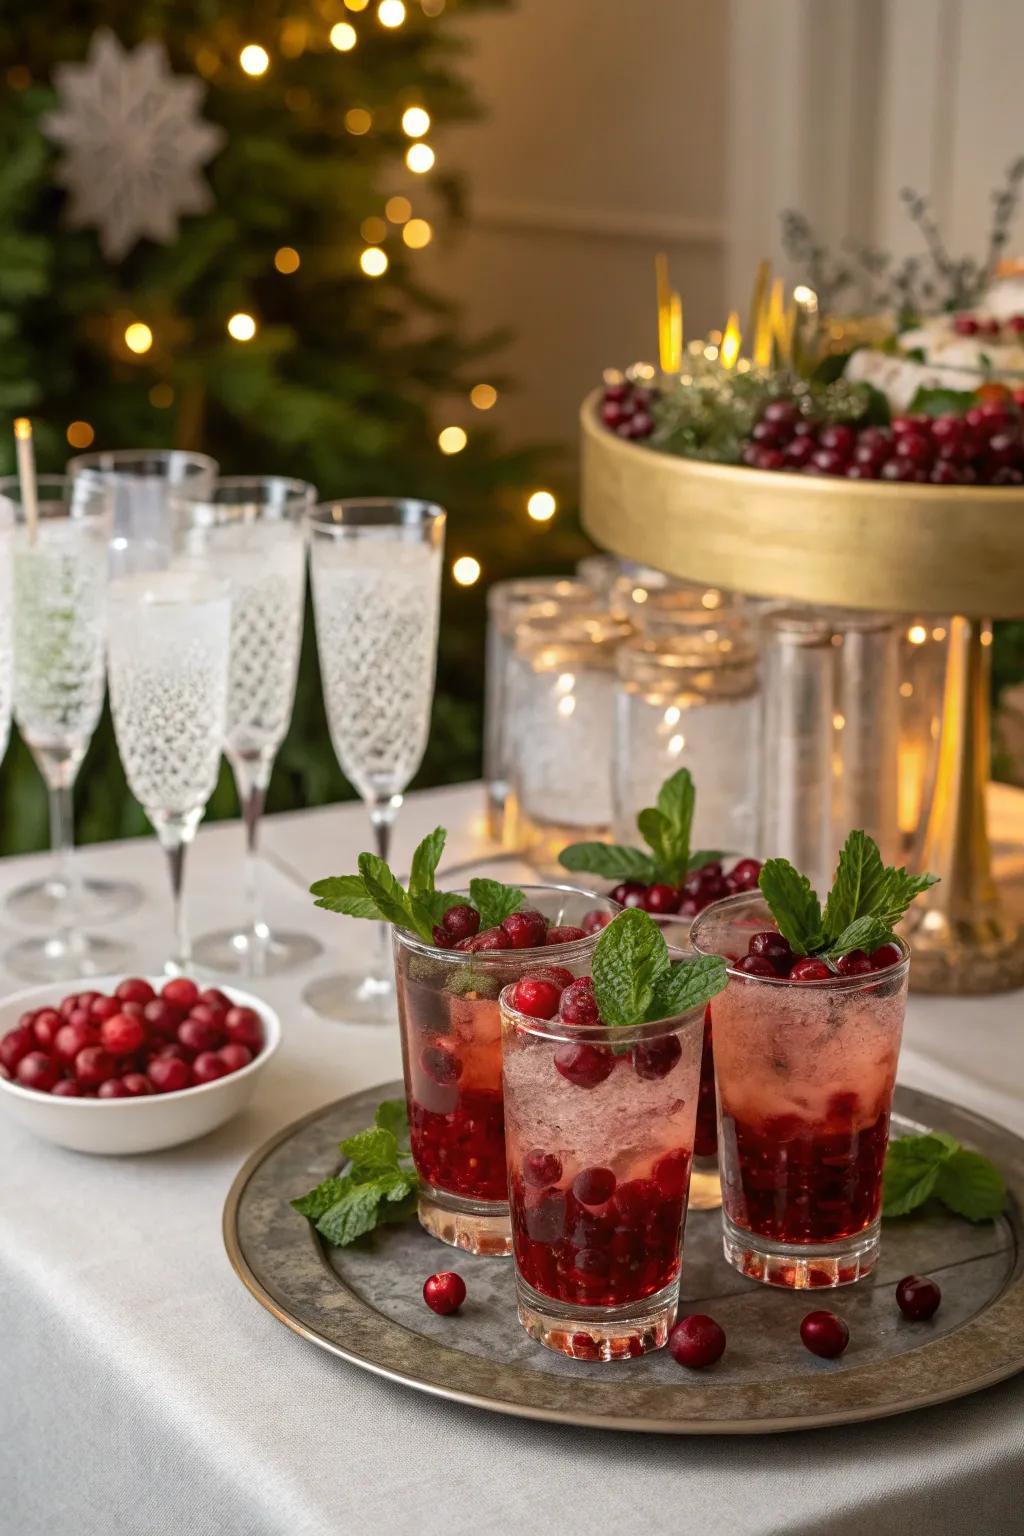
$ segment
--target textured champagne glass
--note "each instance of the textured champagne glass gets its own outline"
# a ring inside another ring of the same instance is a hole
[[[368,807],[379,856],[388,859],[391,829],[407,786],[420,765],[428,738],[435,674],[445,514],[441,508],[419,500],[379,498],[333,502],[317,506],[309,516],[311,577],[323,692],[332,742],[340,765]],[[395,1017],[396,1005],[387,930],[382,924],[373,970],[360,974],[328,976],[307,986],[303,999],[322,1017],[353,1023],[381,1022]]]
[[[101,482],[89,476],[74,483],[59,475],[38,478],[38,518],[33,528],[26,520],[16,480],[0,481],[0,491],[15,511],[11,553],[11,617],[13,637],[13,711],[18,727],[47,785],[55,869],[49,880],[16,890],[7,904],[15,914],[47,921],[49,934],[21,941],[8,951],[4,961],[15,974],[38,981],[63,980],[115,970],[127,956],[123,945],[79,931],[82,909],[73,851],[73,783],[100,716],[104,693],[104,638],[111,514],[109,497]],[[96,897],[106,894],[106,882],[91,882]]]
[[[232,602],[231,641],[225,753],[235,777],[246,834],[245,876],[247,917],[243,926],[199,936],[192,949],[197,962],[216,971],[257,976],[273,974],[306,964],[322,951],[313,935],[269,929],[262,911],[258,830],[274,762],[291,719],[302,635],[306,574],[307,514],[315,499],[315,489],[305,481],[269,476],[219,478],[209,495],[193,501],[186,493],[180,504],[181,535],[186,558],[230,582]]]
[[[174,949],[165,969],[171,974],[185,972],[192,961],[183,898],[184,859],[216,783],[226,722],[230,636],[230,584],[205,571],[182,565],[163,570],[135,572],[111,581],[108,632],[108,659],[111,703],[116,739],[129,786],[152,824],[168,857],[174,909]]]

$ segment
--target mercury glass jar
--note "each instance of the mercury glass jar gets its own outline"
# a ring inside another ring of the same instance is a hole
[[[949,620],[945,618],[912,618],[903,620],[899,643],[898,723],[898,821],[903,857],[914,856],[930,805],[938,757],[949,646]]]

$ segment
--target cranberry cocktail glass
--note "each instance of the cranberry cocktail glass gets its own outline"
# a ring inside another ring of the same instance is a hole
[[[516,1010],[511,986],[501,996],[507,1155],[519,1319],[529,1335],[549,1348],[582,1359],[627,1358],[663,1346],[676,1315],[681,1268],[681,1246],[693,1149],[703,1030],[703,1007],[663,1021],[626,1027],[582,1026],[531,1017]]]
[[[892,948],[898,959],[881,970],[802,981],[752,974],[736,968],[752,935],[777,928],[769,907],[759,895],[742,895],[717,903],[695,921],[691,937],[696,950],[727,958],[729,986],[714,999],[714,1051],[719,1117],[719,1157],[723,1188],[723,1240],[726,1258],[743,1274],[769,1284],[792,1288],[830,1287],[854,1282],[874,1269],[879,1252],[882,1175],[906,1000],[910,950],[899,940]]]
[[[412,1156],[420,1179],[419,1220],[427,1232],[445,1242],[476,1254],[508,1255],[511,1251],[502,1094],[500,994],[505,985],[546,969],[556,969],[558,986],[587,971],[600,929],[570,942],[529,948],[475,952],[436,948],[403,928],[393,928],[395,970]],[[585,915],[596,910],[615,915],[617,904],[570,886],[524,887],[524,907],[538,911],[554,926],[579,928]]]

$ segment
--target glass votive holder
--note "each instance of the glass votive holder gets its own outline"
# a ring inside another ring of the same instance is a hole
[[[890,614],[866,611],[829,609],[836,669],[832,854],[835,859],[850,828],[861,828],[877,842],[885,863],[899,863],[900,842],[898,826],[899,650],[903,621]]]
[[[937,765],[949,647],[949,619],[914,617],[903,621],[899,642],[898,721],[898,825],[904,858],[914,856],[930,805]]]

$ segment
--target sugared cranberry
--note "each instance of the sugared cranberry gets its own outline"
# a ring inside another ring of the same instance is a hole
[[[740,859],[733,867],[729,877],[736,892],[751,890],[757,888],[762,865],[759,860],[751,858]]]
[[[605,1081],[615,1067],[615,1057],[607,1047],[578,1043],[560,1045],[554,1054],[554,1066],[561,1076],[576,1086],[589,1090],[595,1088]]]
[[[546,965],[530,972],[531,976],[536,979],[543,979],[552,982],[561,992],[574,981],[573,972],[566,967],[554,965]]]
[[[657,883],[648,887],[642,901],[642,909],[653,914],[670,915],[678,912],[682,898],[682,892],[675,887],[664,883]]]
[[[178,1042],[185,1050],[195,1053],[212,1050],[219,1046],[223,1039],[223,1034],[215,1025],[190,1016],[179,1025],[176,1034]]]
[[[682,1052],[681,1044],[677,1036],[669,1035],[658,1039],[639,1043],[633,1048],[632,1055],[633,1068],[639,1078],[646,1080],[659,1080],[667,1076],[680,1059]]]
[[[99,1024],[121,1012],[121,1004],[119,1000],[110,996],[100,995],[90,1005],[88,1011],[91,1022]]]
[[[424,1072],[435,1082],[443,1086],[456,1082],[463,1073],[463,1061],[446,1045],[433,1045],[425,1047],[420,1056],[420,1062]]]
[[[770,960],[761,955],[749,954],[740,958],[736,963],[735,968],[745,974],[758,977],[776,977],[776,971]]]
[[[66,1078],[56,1082],[50,1091],[53,1096],[68,1097],[82,1097],[82,1091],[78,1083],[74,1079]]]
[[[589,1206],[597,1206],[605,1204],[614,1194],[616,1186],[616,1176],[611,1169],[601,1166],[584,1168],[576,1176],[572,1185],[572,1193],[581,1204]]]
[[[886,942],[872,951],[869,958],[872,970],[881,971],[899,963],[903,957],[899,946],[891,942]]]
[[[192,1082],[192,1070],[186,1062],[174,1056],[162,1054],[148,1062],[147,1074],[152,1085],[157,1093],[167,1093],[180,1091],[189,1087]]]
[[[457,1311],[466,1298],[466,1285],[459,1273],[448,1271],[432,1274],[425,1282],[423,1288],[424,1301],[431,1310],[440,1315],[449,1315]]]
[[[552,946],[575,942],[587,936],[584,929],[576,925],[560,925],[550,927],[547,932],[546,939],[546,946]]]
[[[224,1018],[224,1029],[230,1041],[244,1045],[255,1054],[260,1050],[263,1040],[262,1023],[258,1014],[254,1009],[242,1007],[238,1008],[230,1007]]]
[[[31,1050],[19,1059],[14,1072],[15,1081],[21,1086],[45,1093],[50,1091],[58,1080],[60,1073],[58,1062],[49,1054],[40,1050]]]
[[[572,982],[562,993],[558,1007],[559,1016],[564,1022],[580,1025],[596,1025],[600,1023],[600,1011],[594,991],[594,985],[592,977],[582,977]]]
[[[445,949],[450,949],[454,948],[456,942],[441,925],[434,924],[431,931],[433,942],[438,948]]]
[[[869,973],[872,969],[872,964],[867,954],[862,949],[854,949],[839,958],[836,963],[836,969],[838,974],[845,977],[857,976]]]
[[[87,1046],[76,1055],[74,1062],[74,1073],[80,1084],[85,1088],[98,1088],[101,1083],[118,1074],[115,1061],[102,1046]]]
[[[449,908],[444,914],[443,927],[453,943],[476,935],[480,927],[480,914],[466,902]]]
[[[523,977],[515,986],[512,995],[512,1004],[516,1011],[537,1019],[552,1019],[559,1008],[560,996],[559,990],[553,982],[533,976]]]
[[[900,1310],[910,1321],[922,1321],[930,1319],[936,1312],[941,1302],[941,1291],[938,1285],[929,1278],[916,1275],[909,1275],[900,1280],[896,1289],[896,1299]]]
[[[526,1183],[537,1188],[545,1188],[556,1183],[562,1174],[562,1164],[558,1156],[552,1153],[546,1153],[538,1148],[528,1152],[523,1161],[523,1176]]]
[[[610,894],[610,899],[623,906],[627,905],[627,898],[631,896],[642,897],[647,887],[637,881],[624,881],[614,887]]]
[[[127,978],[120,982],[115,990],[115,997],[122,1002],[135,1002],[144,1004],[152,1000],[156,995],[154,989],[147,980],[139,978]]]
[[[154,1091],[153,1085],[147,1076],[139,1072],[126,1073],[120,1080],[130,1097],[151,1095]]]
[[[540,912],[529,909],[512,913],[500,925],[506,938],[507,947],[514,949],[534,948],[544,945],[548,929],[547,921]]]
[[[495,952],[507,950],[508,942],[500,927],[493,927],[476,934],[469,942],[471,952]]]
[[[144,1042],[145,1032],[141,1023],[133,1017],[123,1014],[118,1014],[103,1022],[100,1027],[100,1035],[102,1046],[114,1056],[130,1055],[138,1051]]]
[[[849,1342],[849,1329],[844,1320],[834,1313],[824,1310],[818,1310],[805,1315],[800,1325],[800,1334],[803,1344],[811,1352],[825,1359],[836,1358],[844,1352]]]
[[[219,1049],[217,1053],[229,1072],[234,1072],[249,1064],[253,1060],[252,1052],[244,1045],[234,1042],[230,1042]]]
[[[54,1043],[54,1052],[60,1061],[68,1065],[72,1064],[80,1051],[90,1046],[100,1045],[100,1036],[94,1025],[67,1022],[57,1032]]]
[[[112,1077],[100,1084],[97,1093],[97,1097],[102,1099],[119,1098],[124,1098],[132,1096],[123,1081],[120,1077]]]
[[[212,1082],[226,1075],[230,1069],[218,1052],[208,1050],[198,1053],[192,1065],[192,1070],[196,1082],[201,1084]]]
[[[194,981],[186,977],[176,977],[166,981],[161,990],[161,996],[176,1008],[188,1010],[199,1001],[199,989]]]
[[[46,1008],[38,1011],[35,1016],[32,1027],[36,1042],[40,1049],[46,1052],[52,1051],[56,1035],[64,1022],[64,1018],[56,1009]],[[88,1022],[88,1010],[84,1009],[79,1022]]]
[[[715,1320],[705,1314],[693,1314],[676,1322],[669,1335],[668,1344],[669,1350],[676,1362],[692,1369],[703,1369],[715,1363],[723,1355],[726,1345],[726,1333]]]
[[[599,909],[594,909],[585,914],[581,924],[586,934],[591,935],[600,931],[612,921],[614,913]]]
[[[828,979],[834,974],[825,962],[818,958],[806,956],[795,961],[790,970],[788,980],[795,982],[804,982],[819,981]]]
[[[21,1059],[36,1047],[35,1035],[30,1025],[19,1025],[5,1033],[0,1044],[0,1062],[8,1071],[13,1073]]]

